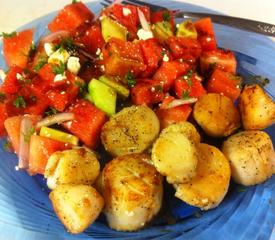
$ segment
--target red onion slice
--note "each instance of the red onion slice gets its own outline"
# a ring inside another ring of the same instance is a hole
[[[50,34],[42,38],[41,38],[40,42],[41,44],[50,43],[59,38],[61,38],[59,39],[65,38],[70,36],[70,32],[62,30],[60,31],[58,31]]]
[[[187,99],[176,99],[172,100],[169,104],[166,105],[168,106],[163,107],[164,109],[168,109],[179,106],[189,104],[195,103],[197,100],[197,98],[191,98]]]
[[[72,113],[61,113],[53,115],[52,115],[45,118],[40,121],[36,124],[36,128],[39,129],[43,126],[48,126],[61,123],[68,121],[74,120],[74,114]]]
[[[18,166],[20,169],[24,169],[28,168],[29,164],[29,156],[30,138],[31,136],[34,132],[34,126],[32,121],[28,115],[24,115],[26,116],[23,116],[20,127],[19,153],[18,154],[19,161]]]
[[[150,26],[145,17],[143,12],[138,8],[137,11],[138,11],[138,15],[142,28],[146,31],[151,31]]]

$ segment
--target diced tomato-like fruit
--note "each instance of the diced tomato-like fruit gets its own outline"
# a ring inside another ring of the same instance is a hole
[[[150,9],[147,7],[137,7],[133,5],[127,5],[129,4],[124,5],[118,4],[114,4],[111,10],[110,9],[111,13],[121,25],[125,26],[129,32],[130,36],[129,35],[130,39],[134,39],[136,37],[136,33],[138,28],[139,20],[138,13],[137,9],[141,10],[143,13],[147,21],[150,21]]]
[[[66,73],[66,79],[63,84],[58,85],[47,92],[46,94],[49,100],[49,105],[53,107],[59,111],[64,111],[66,107],[67,107],[75,101],[78,95],[79,91],[79,86],[84,83],[83,80],[68,71]]]
[[[83,2],[77,2],[65,6],[58,14],[48,25],[48,27],[51,32],[55,32],[60,30],[64,30],[72,32],[82,25],[86,22],[92,21],[94,15]]]
[[[172,27],[173,32],[174,30],[175,23],[174,19],[174,15],[173,11],[166,10],[163,10],[159,11],[151,13],[151,23],[153,24],[159,22],[166,21],[170,23]]]
[[[202,52],[200,59],[200,68],[202,72],[206,72],[212,68],[215,67],[219,68],[227,72],[232,72],[230,73],[236,74],[237,62],[235,57],[232,51],[220,49],[218,49],[214,51]]]
[[[6,94],[13,94],[18,92],[21,85],[17,78],[18,74],[22,75],[23,71],[24,70],[20,67],[16,66],[12,66],[9,70],[4,81],[4,82],[1,87],[2,91]]]
[[[164,96],[163,89],[162,85],[157,81],[148,79],[148,80],[137,81],[139,82],[131,89],[131,99],[133,104],[138,105],[146,105],[150,106],[163,100]]]
[[[33,38],[33,33],[34,33],[32,29],[28,29],[30,30],[25,30],[16,34],[15,36],[9,37],[3,39],[3,54],[5,59],[8,66],[12,66],[15,65],[24,68],[26,67],[29,59],[29,53],[31,49]]]
[[[0,137],[2,137],[6,135],[6,131],[4,125],[5,120],[8,118],[8,113],[6,108],[6,104],[2,103],[0,103],[0,114],[1,112],[0,117]]]
[[[93,105],[89,102],[84,100],[80,100],[70,107],[67,111],[74,113],[75,117],[73,121],[63,124],[63,128],[64,127],[74,135],[78,137],[85,145],[91,148],[96,147],[102,127],[107,119],[105,113],[100,110]]]
[[[70,148],[72,147],[68,144],[54,140],[49,138],[43,137],[36,135],[32,135],[30,141],[29,163],[29,167],[28,171],[31,175],[40,174],[44,174],[45,168],[48,160],[51,155],[52,154],[57,151],[62,151]]]
[[[149,77],[154,73],[157,68],[163,57],[162,55],[162,51],[163,51],[161,46],[156,39],[152,38],[140,42],[141,47],[144,59],[144,61],[147,67],[145,71],[145,72],[142,73],[142,77]]]
[[[50,64],[45,64],[38,72],[39,77],[49,86],[53,84],[55,76],[55,75],[52,69],[53,69],[53,66]]]
[[[20,133],[20,126],[23,116],[21,115],[17,116],[15,116],[7,118],[4,123],[5,128],[9,138],[10,143],[11,142],[14,152],[17,153],[19,152]]]
[[[196,39],[187,38],[179,37],[171,37],[170,39],[169,37],[168,43],[169,47],[172,52],[172,55],[177,59],[183,59],[187,61],[194,62],[197,60],[201,53],[201,47],[199,43]]]
[[[96,25],[93,25],[85,31],[85,33],[76,41],[83,44],[85,48],[85,50],[91,54],[95,54],[97,50],[102,48],[104,44],[104,39],[103,39],[100,26]]]
[[[185,98],[191,97],[198,98],[205,94],[206,94],[206,92],[201,83],[201,82],[196,79],[195,74],[194,74],[187,79],[183,78],[185,77],[178,78],[175,82],[175,92],[178,98],[182,98],[187,97]]]
[[[23,115],[20,115],[16,116],[10,117],[5,120],[4,125],[8,135],[9,139],[15,152],[15,153],[19,153],[20,137],[20,128]],[[29,115],[30,120],[32,121],[34,125],[41,119],[41,116],[39,115]]]
[[[117,39],[113,38],[107,43],[103,49],[103,56],[104,60],[105,72],[108,76],[109,75],[124,77],[128,72],[132,72],[134,76],[138,75],[146,69],[144,62],[142,53],[140,45],[136,43],[132,42],[127,42]]]
[[[198,42],[200,43],[201,47],[202,50],[205,51],[209,51],[216,50],[217,48],[217,44],[215,38],[215,36],[207,35],[200,35],[202,36],[198,36]]]
[[[160,125],[161,129],[162,129],[172,124],[177,123],[182,121],[186,121],[192,111],[192,108],[187,104],[185,105],[183,105],[167,109],[160,108],[156,110],[156,113],[160,121]]]
[[[165,93],[166,92],[173,86],[175,80],[179,77],[184,74],[190,69],[190,65],[185,62],[175,61],[171,61],[167,62],[163,62],[161,66],[156,72],[153,77],[153,79],[159,81],[159,83],[163,85],[163,89]]]
[[[39,90],[33,87],[29,86],[24,86],[26,87],[21,88],[17,94],[10,97],[6,104],[8,115],[11,116],[23,114],[28,114],[41,115],[46,110],[49,105],[49,103],[47,97]],[[22,101],[21,106],[16,106],[16,102],[20,97]]]
[[[196,22],[195,23],[195,27],[198,33],[198,41],[200,42],[202,50],[205,51],[210,51],[215,50],[217,49],[217,45],[214,33],[214,30],[212,22],[210,18],[205,18],[201,19]]]
[[[240,78],[239,78],[232,74],[216,68],[213,72],[211,76],[211,77],[207,83],[207,91],[211,93],[220,93],[230,98],[234,101],[239,97],[241,91],[239,87],[240,82]]]
[[[202,35],[214,35],[214,30],[211,18],[207,17],[208,18],[203,18],[199,20],[194,23],[195,25],[195,27],[198,33]]]

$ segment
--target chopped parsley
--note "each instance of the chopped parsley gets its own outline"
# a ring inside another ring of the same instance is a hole
[[[34,71],[37,72],[47,63],[47,58],[45,57],[41,57],[43,58],[40,58],[38,62],[33,68]]]
[[[12,148],[13,150],[11,143],[8,141],[6,141],[3,145],[3,149],[8,152],[12,152]]]
[[[244,192],[248,189],[244,188],[246,187],[240,186],[237,188],[237,190],[239,193]]]
[[[193,74],[193,70],[189,70],[186,74],[181,77],[185,80],[186,80],[187,83],[190,88],[192,85],[192,79],[191,79]]]
[[[74,43],[73,39],[69,37],[62,39],[60,43],[54,47],[54,51],[58,50],[59,48],[61,53],[63,51],[66,50],[67,50],[70,55],[76,55],[78,50],[78,46],[75,44]]]
[[[50,107],[46,112],[45,110],[45,115],[48,116],[57,114],[58,112],[54,107]]]
[[[72,4],[74,4],[78,2],[77,0],[72,0]]]
[[[36,45],[32,42],[29,53],[29,56],[31,56],[35,53],[36,49]]]
[[[14,32],[8,33],[2,32],[0,35],[0,37],[7,38],[11,38],[17,35],[17,33],[15,30]]]
[[[24,138],[24,142],[26,143],[29,143],[31,137],[35,132],[35,128],[33,127],[31,127],[27,133],[23,133]]]
[[[164,11],[162,15],[163,19],[163,21],[168,21],[166,22],[170,21],[171,17],[170,12],[168,11]]]
[[[59,74],[63,75],[65,71],[66,67],[64,63],[62,62],[60,62],[59,65],[53,65],[52,68],[53,73],[57,74],[55,75]]]
[[[136,83],[136,79],[135,81],[133,74],[130,72],[128,72],[125,77],[125,79],[129,87],[134,87]]]
[[[189,99],[190,98],[189,93],[191,93],[187,90],[185,91],[183,91],[182,94],[182,99]]]
[[[3,103],[4,102],[6,98],[6,94],[1,92],[0,93],[0,102]]]
[[[82,81],[77,81],[79,80],[75,81],[75,84],[78,88],[79,86],[79,95],[82,96],[86,91],[87,87],[87,83]]]
[[[25,108],[26,108],[26,104],[25,100],[23,96],[19,96],[13,101],[13,105],[17,108],[22,108],[20,107]]]
[[[163,91],[163,86],[161,85],[157,85],[153,88],[155,88],[155,92],[162,93]]]

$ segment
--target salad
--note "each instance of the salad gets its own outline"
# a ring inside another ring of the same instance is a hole
[[[164,182],[173,188],[175,197],[204,211],[217,207],[225,197],[229,187],[231,178],[237,183],[247,186],[263,183],[275,173],[275,158],[273,144],[268,134],[261,130],[275,123],[275,104],[262,87],[264,81],[255,81],[249,84],[236,72],[237,62],[233,52],[217,46],[213,25],[209,17],[193,22],[189,20],[176,24],[173,11],[168,10],[153,12],[149,8],[130,5],[112,4],[96,16],[81,2],[74,1],[64,7],[48,25],[50,33],[33,43],[35,29],[28,29],[20,32],[2,33],[3,43],[3,55],[8,67],[7,71],[0,70],[0,76],[3,82],[0,88],[0,137],[8,137],[7,148],[18,155],[16,170],[26,170],[31,176],[41,174],[46,178],[54,211],[69,232],[75,234],[83,232],[103,212],[110,228],[120,231],[135,231],[146,227],[159,212],[163,205]]]

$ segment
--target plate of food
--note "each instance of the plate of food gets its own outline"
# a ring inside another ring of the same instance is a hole
[[[210,18],[187,20],[174,18],[175,10],[182,9],[189,11],[214,13],[210,9],[175,1],[149,1],[169,9],[154,11],[147,6],[124,5],[117,2],[103,9],[99,1],[84,4],[74,0],[59,11],[40,18],[11,33],[2,33],[0,68],[2,83],[0,87],[0,132],[1,136],[0,161],[0,226],[2,239],[220,239],[269,239],[275,222],[275,178],[275,158],[273,144],[275,140],[275,82],[274,66],[275,45],[272,40],[264,36],[213,23]]]

